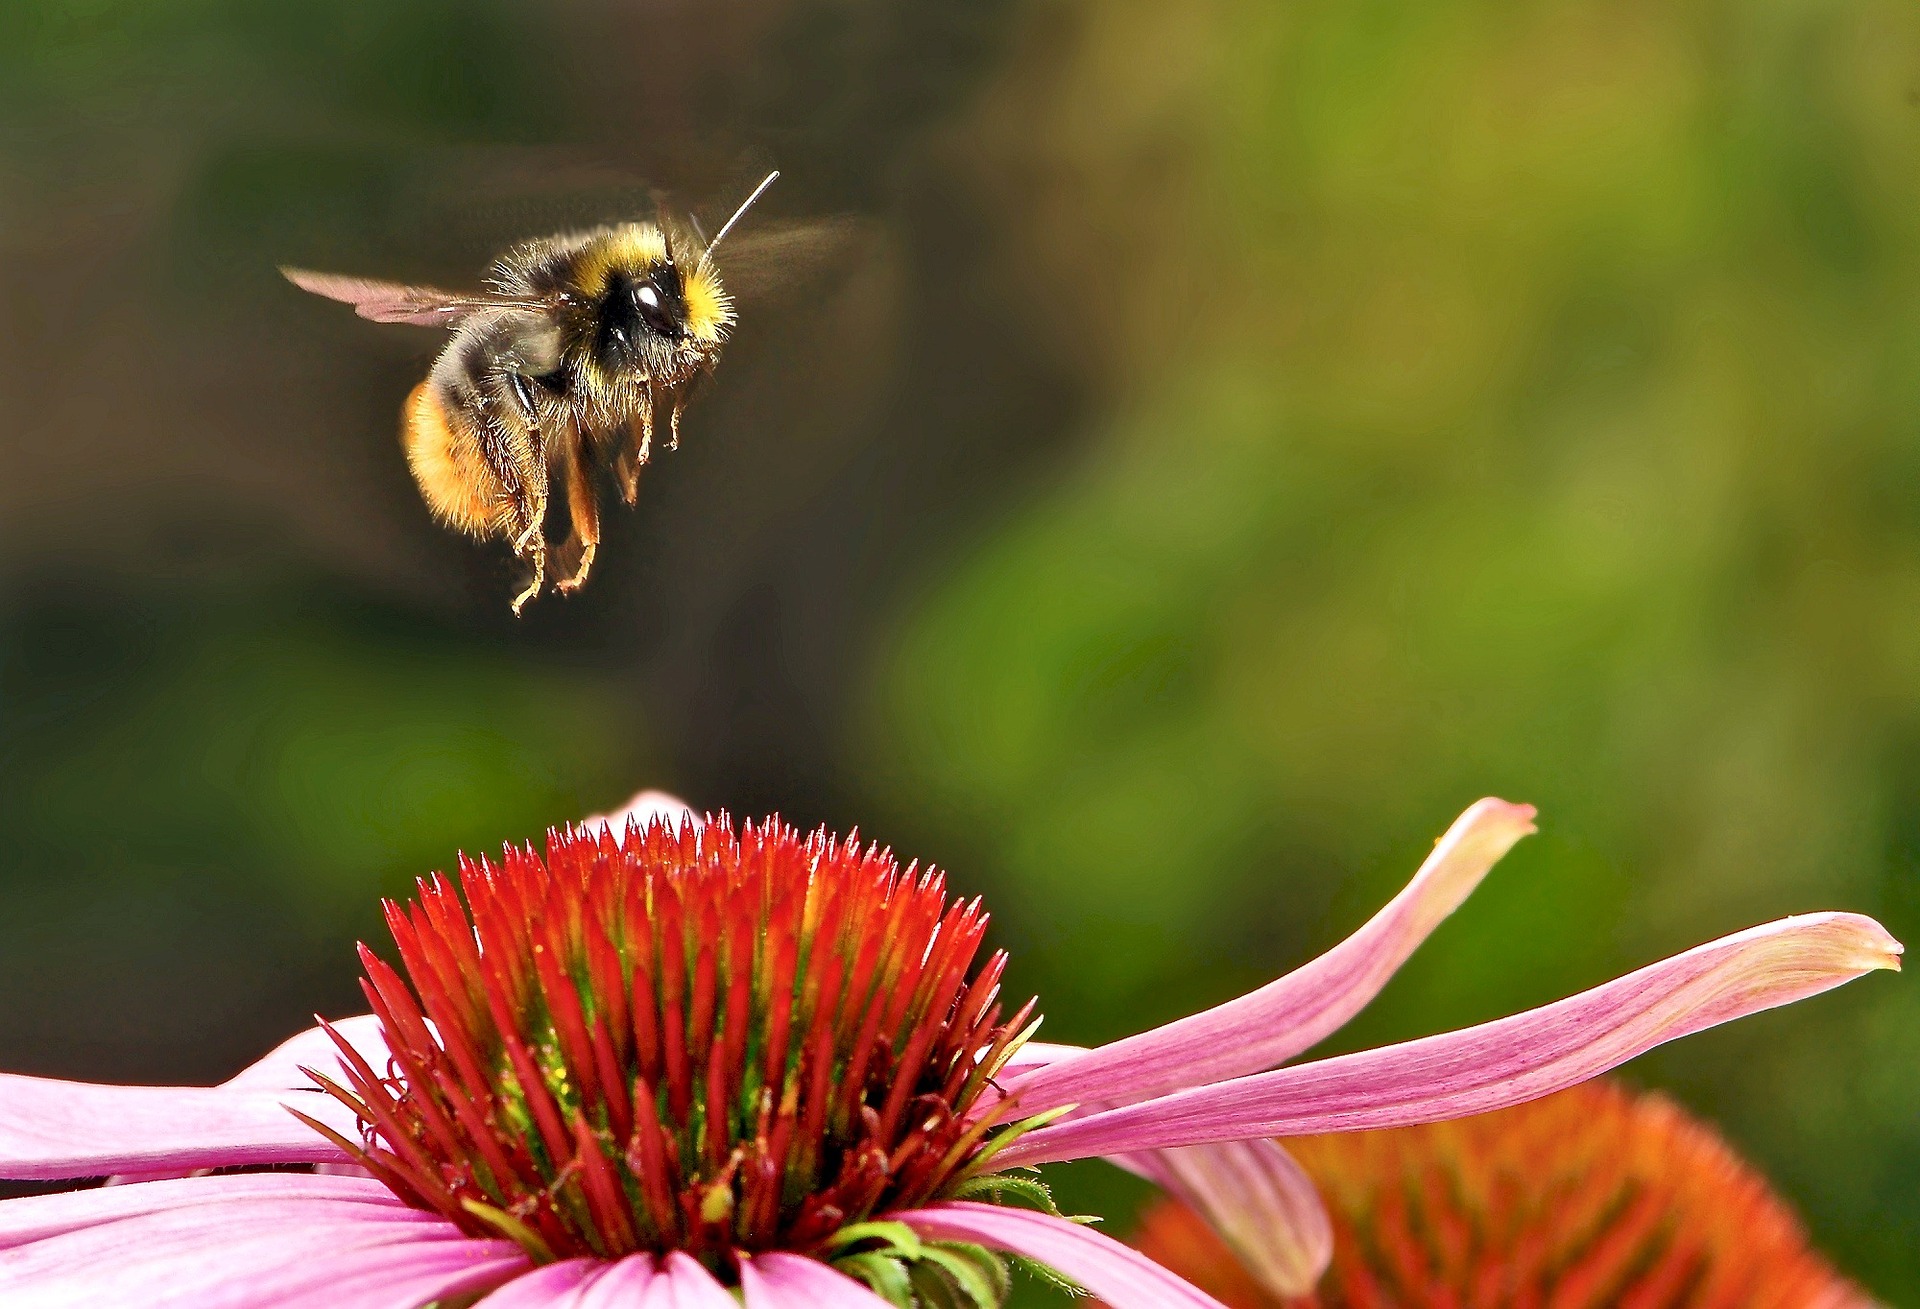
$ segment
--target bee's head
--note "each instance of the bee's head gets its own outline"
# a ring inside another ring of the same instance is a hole
[[[601,349],[610,355],[633,359],[663,345],[681,345],[691,338],[691,316],[687,311],[687,287],[670,254],[654,261],[615,271],[607,279],[607,288],[601,292]]]
[[[670,243],[663,259],[633,271],[624,280],[624,288],[631,301],[631,313],[643,329],[664,340],[697,348],[720,343],[732,321],[731,304],[708,260],[700,259],[685,267],[675,261]]]
[[[608,306],[608,321],[626,324],[671,342],[681,342],[690,336],[690,318],[682,275],[669,254],[664,260],[617,279],[611,291],[611,298],[625,302]]]
[[[732,321],[731,305],[707,261],[697,258],[687,264],[676,259],[675,240],[654,224],[631,224],[609,231],[606,237],[590,246],[578,270],[580,288],[593,308],[596,328],[595,351],[610,366],[658,367],[673,355],[704,352],[722,341]]]

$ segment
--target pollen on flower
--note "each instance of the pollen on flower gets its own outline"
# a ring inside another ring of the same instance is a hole
[[[1333,1263],[1315,1296],[1287,1301],[1264,1292],[1221,1239],[1190,1210],[1165,1200],[1149,1212],[1134,1244],[1234,1309],[1361,1309],[1479,1304],[1680,1309],[1846,1309],[1873,1303],[1812,1252],[1794,1215],[1714,1133],[1665,1099],[1595,1081],[1535,1102],[1480,1116],[1424,1126],[1290,1140],[1286,1144],[1322,1191],[1335,1233]]]
[[[362,947],[366,992],[393,1052],[390,1067],[374,1070],[340,1041],[346,1084],[315,1078],[361,1117],[361,1141],[336,1140],[407,1203],[443,1214],[472,1235],[511,1236],[540,1260],[682,1249],[720,1269],[731,1252],[812,1251],[849,1223],[946,1196],[977,1160],[992,1114],[968,1112],[1027,1032],[1032,1003],[1005,1018],[997,999],[1004,954],[975,967],[987,921],[979,902],[949,902],[940,873],[899,867],[888,852],[770,821],[735,828],[723,815],[704,824],[630,826],[622,842],[604,827],[549,833],[546,856],[510,847],[499,862],[461,860],[458,878],[423,879],[412,902],[385,905],[402,969]]]

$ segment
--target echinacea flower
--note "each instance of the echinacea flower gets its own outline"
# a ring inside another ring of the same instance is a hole
[[[1444,1123],[1305,1138],[1293,1142],[1293,1153],[1328,1201],[1334,1234],[1332,1266],[1314,1294],[1298,1298],[1266,1285],[1198,1215],[1176,1201],[1162,1199],[1144,1214],[1134,1244],[1233,1309],[1422,1309],[1476,1305],[1550,1305],[1570,1309],[1644,1305],[1650,1309],[1869,1309],[1874,1302],[1811,1249],[1793,1213],[1713,1131],[1665,1098],[1597,1080],[1524,1105]]]
[[[1214,1306],[1217,1302],[1124,1245],[1056,1213],[1026,1166],[1102,1155],[1158,1178],[1231,1230],[1284,1234],[1264,1247],[1273,1266],[1311,1281],[1328,1254],[1327,1217],[1306,1175],[1270,1137],[1440,1120],[1531,1099],[1591,1077],[1658,1043],[1897,965],[1899,945],[1873,920],[1843,913],[1790,918],[1713,942],[1566,1000],[1490,1024],[1363,1053],[1278,1068],[1348,1020],[1532,824],[1531,808],[1483,800],[1456,822],[1406,889],[1348,940],[1302,968],[1221,1007],[1094,1050],[1030,1042],[1032,1003],[1008,1014],[996,996],[1004,955],[976,963],[987,920],[978,902],[950,902],[940,874],[900,868],[887,853],[779,824],[702,823],[643,796],[631,821],[550,832],[544,859],[528,847],[421,882],[412,902],[387,906],[401,967],[362,949],[371,1014],[304,1032],[219,1088],[124,1087],[0,1075],[0,1177],[45,1181],[111,1177],[120,1184],[0,1201],[0,1304],[62,1305],[321,1306],[382,1309],[480,1301],[489,1309],[616,1305],[773,1309],[1000,1304],[1011,1260],[1066,1279],[1124,1309]]]

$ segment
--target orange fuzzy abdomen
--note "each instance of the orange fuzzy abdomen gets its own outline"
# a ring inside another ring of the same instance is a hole
[[[503,485],[482,454],[478,438],[463,415],[447,411],[430,380],[416,385],[403,406],[401,436],[409,467],[428,508],[443,522],[477,536],[491,535],[503,530],[511,505]]]

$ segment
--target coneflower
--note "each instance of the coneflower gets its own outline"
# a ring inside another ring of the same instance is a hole
[[[1196,1212],[1165,1199],[1146,1212],[1134,1242],[1139,1248],[1234,1309],[1464,1309],[1468,1306],[1551,1306],[1562,1309],[1866,1309],[1874,1302],[1812,1250],[1791,1210],[1712,1131],[1660,1094],[1637,1094],[1600,1080],[1525,1105],[1444,1123],[1295,1140],[1290,1148],[1327,1201],[1333,1235],[1332,1263],[1316,1294],[1292,1297],[1268,1285]]]
[[[0,1201],[0,1304],[330,1307],[634,1305],[764,1309],[998,1307],[1015,1266],[1078,1285],[1125,1309],[1214,1306],[1216,1301],[1129,1248],[1054,1210],[1033,1165],[1103,1155],[1164,1181],[1227,1222],[1264,1224],[1308,1283],[1324,1261],[1326,1217],[1309,1181],[1269,1136],[1455,1117],[1582,1081],[1670,1037],[1813,994],[1896,960],[1899,947],[1873,920],[1837,913],[1790,919],[1717,941],[1544,1009],[1425,1041],[1271,1071],[1350,1018],[1531,824],[1531,809],[1483,800],[1455,824],[1406,890],[1347,941],[1301,969],[1221,1007],[1093,1051],[1031,1042],[1033,1005],[1001,1002],[1002,955],[980,958],[987,919],[977,901],[953,901],[939,873],[901,867],[884,851],[779,824],[699,820],[655,796],[629,815],[549,834],[544,857],[525,847],[422,881],[411,902],[387,906],[400,966],[362,950],[371,1013],[302,1033],[220,1088],[113,1087],[0,1075],[0,1176],[33,1180],[112,1178],[122,1184]]]
[[[949,901],[941,875],[902,870],[882,852],[772,825],[653,826],[618,843],[607,828],[555,835],[544,862],[529,850],[511,850],[497,866],[464,864],[458,883],[431,878],[411,906],[387,906],[406,979],[363,946],[367,996],[386,1036],[391,1070],[375,1069],[344,1041],[345,1086],[322,1074],[315,1079],[363,1124],[359,1142],[313,1125],[410,1205],[438,1212],[474,1237],[509,1237],[540,1260],[682,1251],[714,1267],[738,1253],[822,1249],[846,1226],[962,1192],[994,1117],[974,1111],[990,1082],[1025,1039],[1032,1003],[1007,1016],[997,1001],[1004,953],[976,967],[987,922],[979,904]]]

